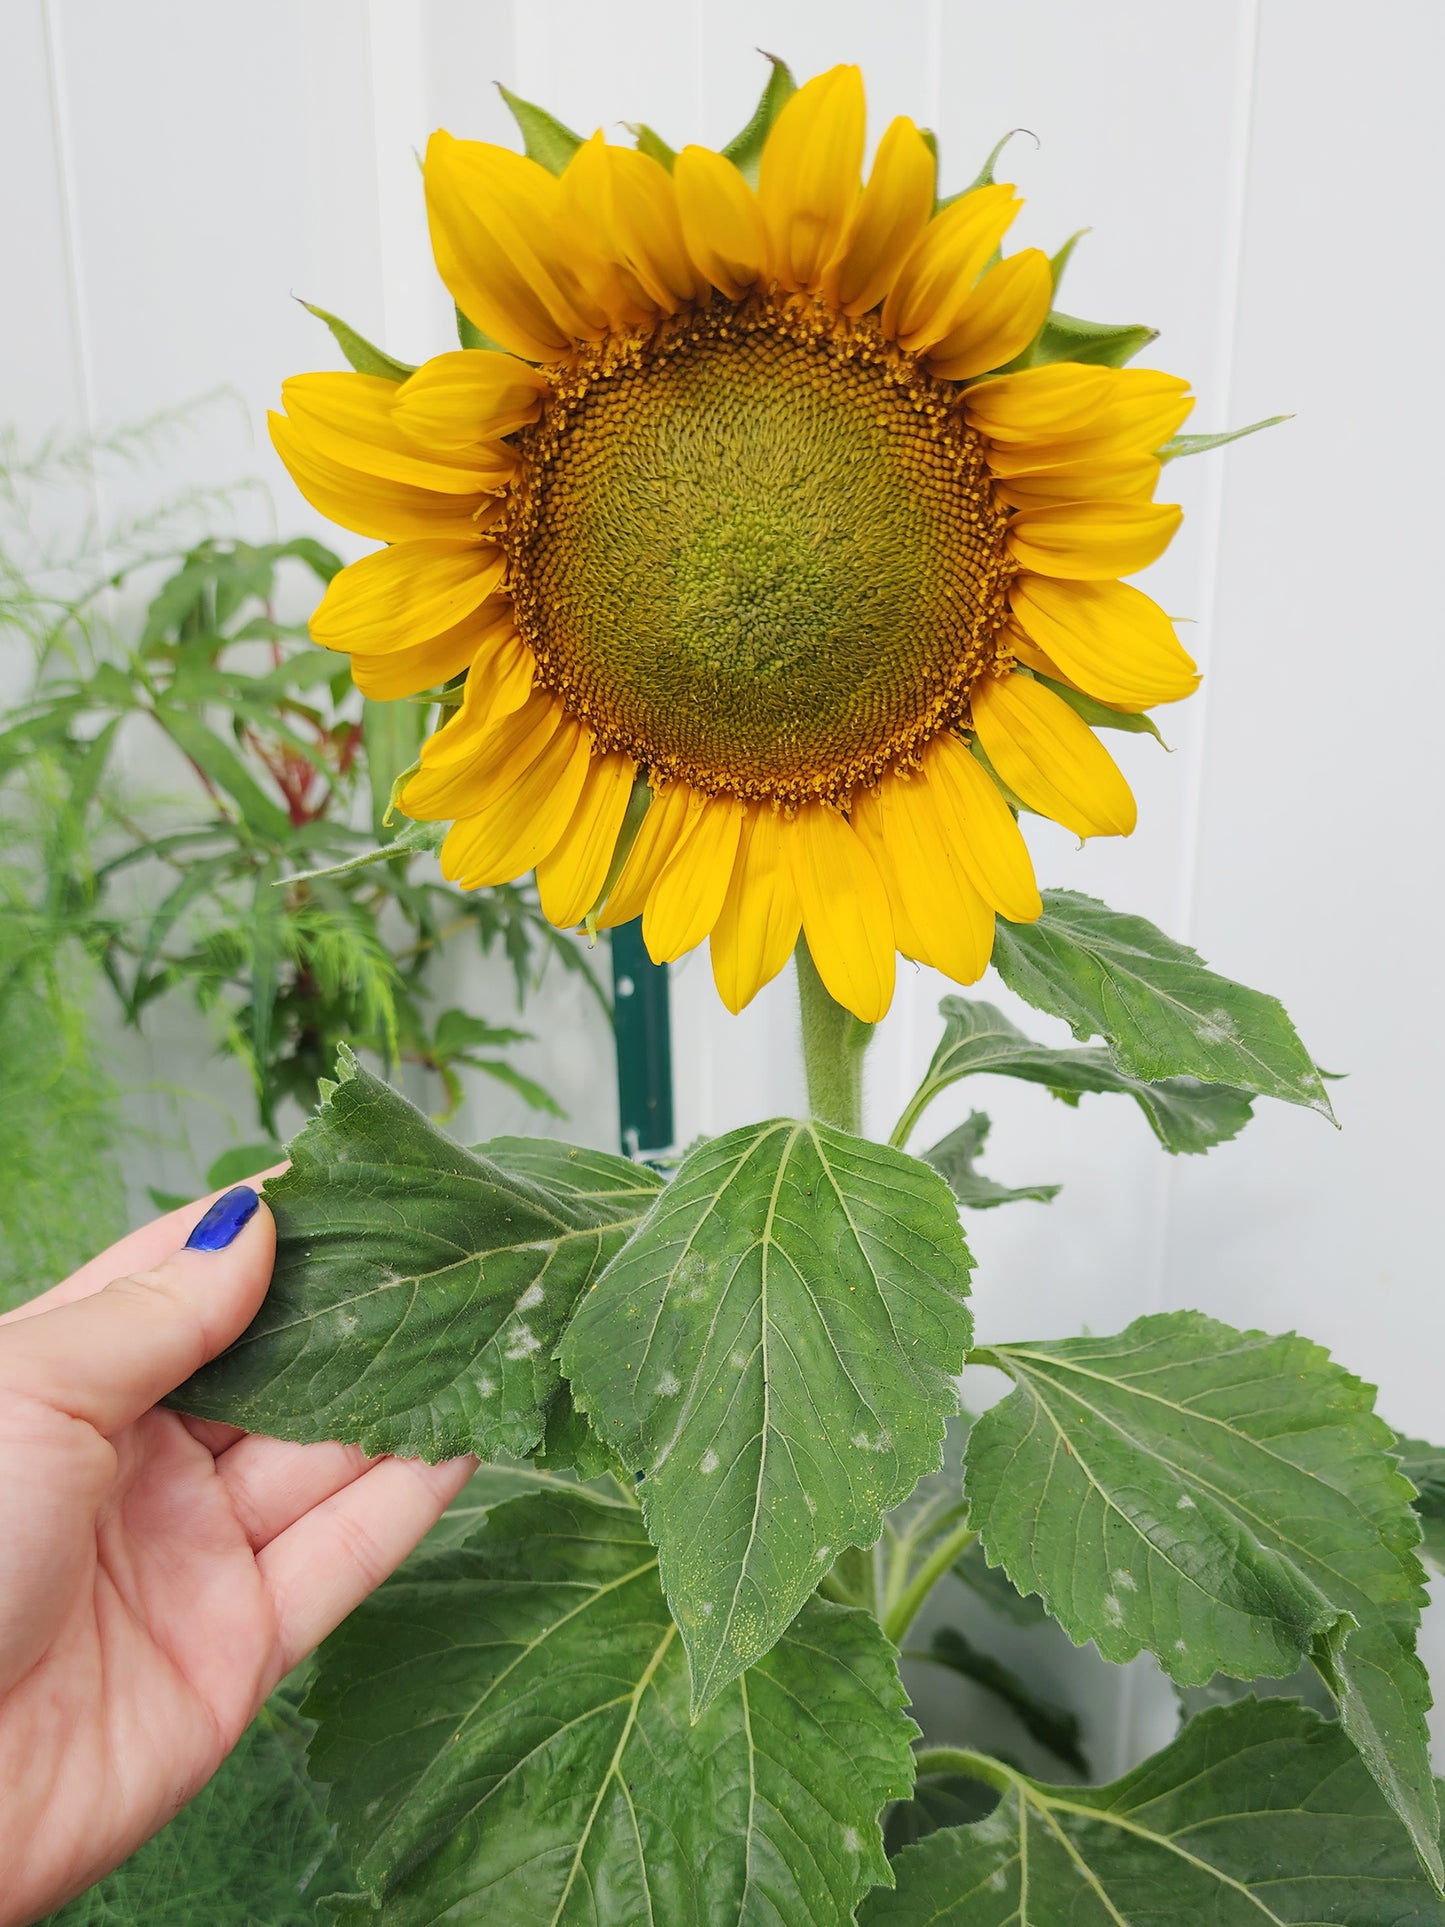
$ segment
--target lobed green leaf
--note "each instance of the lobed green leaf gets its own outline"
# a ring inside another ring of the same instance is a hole
[[[469,1152],[442,1134],[407,1100],[344,1053],[338,1082],[290,1149],[291,1168],[264,1188],[277,1221],[278,1253],[271,1289],[256,1319],[239,1340],[171,1395],[178,1409],[300,1442],[343,1439],[367,1449],[439,1460],[468,1451],[522,1457],[537,1444],[560,1383],[553,1347],[576,1299],[641,1218],[661,1184],[652,1171],[597,1152],[578,1152],[573,1187],[550,1189],[533,1175],[570,1147],[533,1148],[525,1140],[503,1139]]]
[[[984,1113],[974,1111],[954,1130],[923,1154],[923,1160],[941,1173],[960,1204],[966,1209],[990,1208],[1012,1201],[1050,1202],[1062,1188],[1056,1184],[1038,1184],[1020,1187],[1005,1187],[976,1170],[976,1163],[991,1129],[991,1122]]]
[[[872,1545],[887,1511],[939,1462],[945,1419],[957,1409],[956,1382],[971,1328],[965,1300],[971,1263],[951,1195],[939,1175],[901,1153],[814,1123],[777,1120],[706,1142],[688,1156],[637,1232],[582,1302],[561,1347],[564,1371],[598,1434],[635,1474],[649,1530],[660,1549],[662,1583],[687,1648],[699,1710],[770,1649],[844,1547]]]
[[[1070,1636],[1118,1663],[1147,1648],[1176,1682],[1201,1685],[1218,1670],[1244,1679],[1285,1675],[1311,1657],[1336,1696],[1344,1726],[1437,1878],[1439,1820],[1425,1724],[1430,1688],[1413,1648],[1424,1593],[1410,1489],[1389,1449],[1394,1434],[1372,1411],[1372,1392],[1306,1339],[1238,1332],[1197,1312],[1140,1318],[1118,1337],[992,1347],[973,1355],[1013,1376],[1017,1390],[977,1421],[970,1436],[965,1477],[970,1522],[1018,1589],[1039,1594]]]
[[[416,1559],[327,1641],[306,1711],[319,1722],[310,1764],[331,1787],[329,1806],[363,1889],[342,1912],[403,1927],[449,1919],[483,1920],[495,1927],[777,1927],[843,1927],[867,1887],[889,1878],[877,1814],[911,1785],[910,1721],[892,1653],[871,1615],[814,1601],[767,1658],[724,1691],[699,1723],[689,1724],[686,1665],[658,1583],[656,1557],[634,1508],[556,1491],[505,1503],[456,1546]]]
[[[1066,1019],[1077,1038],[1104,1037],[1117,1069],[1150,1083],[1182,1075],[1312,1108],[1334,1120],[1322,1078],[1279,1001],[1213,973],[1192,949],[1169,938],[1142,917],[1113,911],[1097,900],[1069,891],[1046,891],[1042,916],[1032,925],[998,921],[993,962],[1007,986],[1035,1007]]]
[[[1247,1701],[1200,1715],[1169,1747],[1111,1785],[1095,1788],[1047,1786],[985,1761],[1005,1791],[993,1813],[975,1825],[937,1831],[897,1856],[895,1893],[874,1893],[860,1911],[860,1927],[1172,1927],[1206,1921],[1213,1927],[1324,1927],[1442,1927],[1445,1909],[1420,1872],[1403,1830],[1385,1805],[1340,1729],[1291,1701]]]

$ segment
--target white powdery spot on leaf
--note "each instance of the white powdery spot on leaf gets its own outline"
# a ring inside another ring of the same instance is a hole
[[[1114,1583],[1120,1591],[1131,1592],[1137,1592],[1138,1588],[1137,1582],[1130,1571],[1120,1569],[1113,1572],[1112,1577]]]
[[[1116,1595],[1110,1594],[1105,1596],[1103,1603],[1105,1614],[1112,1625],[1122,1625],[1124,1616],[1120,1602]]]
[[[1188,1652],[1187,1640],[1180,1638],[1174,1642],[1174,1650],[1179,1653],[1183,1654]]]
[[[819,1547],[815,1556],[819,1562],[824,1562],[830,1559],[832,1554],[832,1548],[828,1545]]]
[[[710,1447],[704,1454],[699,1466],[700,1473],[710,1474],[718,1469],[720,1462],[717,1453]]]
[[[843,1841],[844,1847],[847,1852],[855,1854],[860,1851],[860,1840],[856,1829],[851,1826],[846,1826],[843,1830]]]
[[[1191,1510],[1196,1508],[1194,1499],[1186,1492],[1179,1498],[1176,1509],[1181,1510]]]
[[[707,1618],[712,1616],[715,1609],[713,1600],[705,1600],[700,1603],[700,1611],[702,1618]]]
[[[988,1884],[993,1891],[1001,1891],[1005,1888],[1007,1879],[1006,1870],[1000,1866],[991,1876]]]
[[[1201,1042],[1212,1043],[1238,1042],[1240,1036],[1238,1025],[1230,1013],[1222,1008],[1206,1014],[1202,1014],[1196,1019],[1194,1027],[1195,1034]]]
[[[542,1341],[538,1339],[526,1323],[518,1323],[510,1344],[504,1354],[507,1361],[521,1361],[533,1355],[541,1349]]]
[[[656,1390],[660,1397],[675,1397],[681,1391],[681,1384],[677,1377],[670,1371],[664,1371],[657,1381]]]
[[[497,1389],[495,1381],[489,1377],[484,1377],[478,1381],[477,1390],[479,1395],[483,1398],[488,1398],[494,1395]]]
[[[887,1430],[881,1430],[875,1437],[863,1432],[856,1433],[850,1442],[859,1450],[882,1454],[890,1450],[892,1441]]]
[[[533,1309],[543,1304],[545,1298],[545,1294],[541,1284],[534,1282],[517,1300],[515,1310],[519,1312]]]
[[[729,1361],[734,1368],[740,1370],[746,1369],[749,1362],[749,1355],[741,1349],[737,1349],[730,1356]]]

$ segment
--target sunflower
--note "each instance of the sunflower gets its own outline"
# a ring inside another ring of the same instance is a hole
[[[641,923],[653,959],[674,960],[709,938],[717,988],[735,1012],[782,969],[802,934],[831,997],[868,1022],[889,1007],[897,950],[969,984],[988,966],[996,919],[1033,920],[1041,904],[1016,812],[1022,806],[1085,836],[1130,833],[1136,809],[1127,783],[1085,719],[1187,696],[1198,678],[1163,611],[1123,579],[1157,559],[1181,515],[1153,502],[1160,454],[1191,408],[1184,381],[1162,373],[1043,356],[1055,274],[1042,251],[1000,252],[1020,200],[994,180],[940,201],[932,139],[904,117],[886,128],[864,183],[865,101],[859,70],[839,65],[791,94],[770,126],[753,183],[727,153],[575,140],[559,172],[503,147],[433,135],[424,181],[435,262],[475,346],[440,355],[408,375],[321,372],[288,380],[272,435],[299,488],[325,515],[387,545],[337,574],[311,624],[316,642],[349,653],[361,691],[384,701],[445,687],[448,713],[398,797],[410,817],[448,823],[441,866],[462,887],[502,883],[535,869],[544,913],[559,926]]]

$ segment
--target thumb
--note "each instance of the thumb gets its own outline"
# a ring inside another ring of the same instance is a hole
[[[117,1280],[93,1295],[0,1329],[0,1389],[49,1404],[109,1435],[136,1419],[242,1333],[258,1310],[270,1281],[275,1251],[275,1228],[270,1212],[250,1186],[238,1186],[218,1199],[195,1227],[185,1248],[151,1268]]]

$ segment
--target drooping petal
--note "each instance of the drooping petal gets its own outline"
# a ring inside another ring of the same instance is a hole
[[[592,756],[578,803],[564,832],[550,853],[536,864],[538,892],[544,914],[558,928],[577,926],[594,906],[603,888],[637,771],[633,759],[618,752]]]
[[[972,713],[980,744],[1001,779],[1024,803],[1084,837],[1106,834],[1130,835],[1138,818],[1132,792],[1111,756],[1067,702],[1029,676],[1018,674],[979,683],[971,694]]]
[[[613,928],[642,915],[650,894],[673,855],[681,849],[696,828],[707,799],[704,794],[678,781],[654,793],[628,857],[597,919],[600,928]]]
[[[1078,581],[1100,581],[1132,574],[1158,560],[1183,519],[1179,506],[1134,502],[1088,501],[1019,511],[1008,524],[1008,547],[1019,566],[1043,575]]]
[[[960,848],[939,810],[931,785],[924,777],[891,774],[854,799],[853,822],[873,856],[889,895],[900,949],[917,960],[939,969],[959,983],[975,983],[987,967],[993,947],[994,913],[978,893],[960,860]]]
[[[888,895],[877,867],[861,838],[836,808],[825,803],[805,804],[783,829],[809,949],[821,979],[832,997],[865,1023],[879,1022],[891,1003],[895,977],[895,941]]]
[[[768,804],[748,806],[741,830],[735,862],[723,905],[711,933],[711,958],[715,984],[726,1007],[736,1015],[784,968],[796,945],[801,925],[801,910],[786,849],[781,818]]]
[[[1198,667],[1179,642],[1167,614],[1143,592],[1125,582],[1061,582],[1025,573],[1011,584],[1010,601],[1014,616],[1027,633],[1078,688],[1102,701],[1140,708],[1189,696],[1198,685]]]
[[[426,362],[396,390],[393,414],[403,431],[432,447],[463,449],[475,443],[494,442],[535,420],[550,386],[538,371],[512,355],[473,349],[443,353]]]
[[[516,453],[498,443],[459,451],[426,447],[403,430],[394,408],[401,386],[382,378],[339,370],[291,377],[282,383],[282,401],[291,422],[318,455],[371,475],[442,493],[476,496],[505,486],[517,469]]]
[[[723,155],[699,146],[687,146],[678,155],[672,172],[679,213],[689,257],[706,280],[730,300],[737,300],[763,276],[767,258],[767,235],[757,198],[739,170]]]
[[[826,276],[829,290],[844,313],[862,315],[885,299],[933,211],[937,164],[931,148],[910,118],[898,117],[885,131],[840,254]]]
[[[531,763],[515,773],[508,787],[456,822],[443,843],[441,861],[443,876],[467,890],[512,881],[536,867],[557,846],[576,808],[592,755],[588,733],[576,720],[567,717]]]
[[[1017,475],[995,475],[994,493],[997,500],[1016,508],[1046,507],[1089,500],[1146,501],[1151,498],[1161,473],[1161,462],[1149,455],[1133,455],[1113,458],[1088,458],[1038,467]]]
[[[735,796],[708,796],[690,836],[664,867],[648,897],[643,916],[643,938],[654,963],[671,962],[688,953],[709,934],[720,913],[735,862],[744,806]]]
[[[1031,922],[1041,914],[1042,906],[1027,845],[1010,808],[988,774],[957,737],[943,733],[928,746],[923,755],[923,777],[959,860],[982,899],[1013,922]]]
[[[461,707],[423,746],[419,770],[407,784],[400,801],[403,810],[416,820],[445,820],[483,811],[510,787],[569,718],[549,691],[535,690],[518,709],[498,719],[480,700],[474,700],[470,676]]]
[[[442,634],[480,606],[495,590],[505,571],[505,555],[492,543],[448,538],[402,541],[350,564],[334,575],[309,623],[311,636],[320,647],[372,655],[389,648],[400,649]]]
[[[272,411],[267,418],[274,447],[303,496],[327,518],[365,537],[391,542],[413,538],[475,536],[482,525],[477,497],[435,491],[388,479],[346,465],[319,452],[286,416]]]
[[[974,285],[1021,206],[1011,185],[995,184],[970,191],[933,216],[905,262],[882,310],[882,330],[911,352],[923,353],[959,326],[972,297]]]
[[[786,102],[767,137],[759,166],[758,199],[768,235],[770,265],[777,280],[788,289],[806,289],[818,286],[844,238],[858,200],[865,134],[865,103],[861,72],[856,66],[838,65],[807,82]]]
[[[561,187],[554,176],[538,164],[499,145],[459,140],[440,130],[428,142],[424,174],[432,246],[439,273],[460,309],[476,326],[510,352],[538,362],[562,357],[575,341],[599,339],[606,330],[607,316],[587,292],[559,225]]]
[[[1033,341],[1048,314],[1053,294],[1053,276],[1048,256],[1038,249],[1024,249],[1001,261],[982,276],[956,327],[929,351],[928,364],[934,374],[946,380],[965,380],[1009,362]]]

